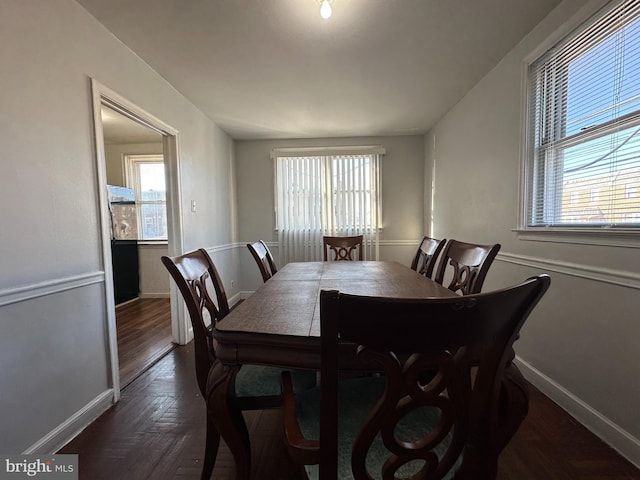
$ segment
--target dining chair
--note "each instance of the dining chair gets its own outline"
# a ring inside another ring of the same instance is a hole
[[[204,399],[206,395],[207,378],[216,358],[212,335],[212,330],[230,311],[225,289],[213,261],[203,248],[174,257],[162,256],[161,260],[175,282],[187,307],[193,331],[196,377],[199,389]],[[241,407],[246,410],[276,408],[281,406],[280,381],[282,370],[274,367],[251,365],[243,365],[235,377],[236,396]],[[201,478],[208,480],[211,476],[219,447],[220,435],[212,421],[207,415],[205,450]],[[316,385],[316,372],[297,370],[294,372],[296,389],[304,390]]]
[[[411,267],[414,270],[428,278],[431,278],[439,255],[446,243],[446,239],[438,240],[424,235],[412,262]]]
[[[452,239],[447,242],[442,253],[434,279],[438,283],[443,284],[450,275],[450,280],[447,286],[450,290],[466,295],[480,293],[486,276],[491,265],[501,247],[501,244],[487,245],[482,245],[467,243]]]
[[[355,260],[354,253],[357,249],[357,260],[363,260],[363,235],[356,236],[323,236],[324,261],[328,261],[330,257],[333,261]],[[334,255],[330,256],[330,251]]]
[[[270,279],[277,272],[277,268],[275,262],[271,253],[264,241],[260,240],[253,243],[247,243],[247,246],[258,266],[264,282]]]
[[[496,479],[499,454],[514,435],[527,413],[528,395],[526,383],[511,360],[512,346],[521,327],[550,284],[549,275],[539,275],[510,288],[462,297],[416,299],[380,298],[344,294],[337,291],[322,291],[320,299],[321,363],[320,386],[295,395],[288,372],[283,374],[283,403],[285,445],[293,462],[300,466],[304,477],[321,480],[386,478],[473,479]],[[370,368],[374,365],[382,372],[379,376],[341,377],[341,369],[348,365],[350,359]],[[420,380],[421,371],[436,368],[438,372],[426,386]]]

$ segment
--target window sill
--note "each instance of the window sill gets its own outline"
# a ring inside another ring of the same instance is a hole
[[[151,246],[167,246],[168,244],[168,240],[139,240],[137,241],[138,245]]]
[[[527,241],[595,245],[600,246],[633,248],[640,248],[640,230],[636,229],[621,229],[591,228],[587,229],[579,228],[539,227],[541,228],[519,228],[511,230],[517,234],[519,240]]]

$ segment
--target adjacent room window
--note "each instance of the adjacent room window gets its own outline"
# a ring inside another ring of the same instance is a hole
[[[640,183],[640,2],[636,0],[613,3],[545,53],[529,66],[526,170],[525,227],[587,228],[604,227],[613,230],[640,227],[640,197],[629,195],[628,185]]]
[[[322,239],[323,235],[338,236],[363,235],[365,259],[374,259],[377,255],[378,230],[380,225],[380,157],[384,150],[380,147],[345,147],[338,149],[295,150],[281,149],[274,151],[275,167],[276,226],[278,233],[281,262],[323,260]]]
[[[136,203],[138,230],[141,240],[167,240],[166,188],[164,159],[162,155],[126,155],[125,158],[127,187],[134,189],[136,194]]]

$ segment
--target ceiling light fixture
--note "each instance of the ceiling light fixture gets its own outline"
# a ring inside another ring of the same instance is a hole
[[[330,0],[325,0],[321,1],[320,14],[323,19],[327,19],[331,17],[332,13],[332,8],[330,4]]]

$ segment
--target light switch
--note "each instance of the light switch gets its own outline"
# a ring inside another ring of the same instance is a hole
[[[196,212],[196,202],[195,200],[191,200],[191,212]]]

